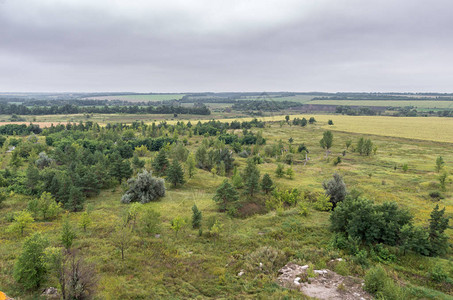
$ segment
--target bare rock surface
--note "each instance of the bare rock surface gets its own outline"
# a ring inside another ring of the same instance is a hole
[[[309,265],[301,266],[293,263],[289,263],[279,270],[280,276],[279,274],[278,280],[279,284],[284,287],[298,290],[307,296],[319,299],[340,300],[359,300],[372,299],[373,297],[363,290],[363,280],[361,279],[349,276],[342,276],[328,269],[320,270],[313,270],[315,277],[310,278],[307,272]]]

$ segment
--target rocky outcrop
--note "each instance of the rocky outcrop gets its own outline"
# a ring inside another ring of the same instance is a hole
[[[340,300],[359,300],[372,299],[372,296],[363,290],[363,280],[361,279],[349,276],[342,276],[328,269],[318,270],[314,270],[311,272],[307,272],[310,266],[306,265],[302,266],[293,263],[289,263],[279,270],[280,276],[279,274],[278,280],[279,284],[284,287],[301,291],[304,294],[311,297],[319,299]]]

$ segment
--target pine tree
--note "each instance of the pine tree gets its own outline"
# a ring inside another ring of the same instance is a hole
[[[29,290],[38,288],[45,278],[46,268],[44,257],[44,251],[48,244],[48,242],[44,239],[40,233],[35,233],[24,242],[21,253],[15,264],[13,275],[16,281],[22,285],[25,289]]]
[[[429,235],[428,239],[430,243],[430,248],[431,255],[435,256],[443,254],[447,251],[448,247],[448,238],[444,232],[448,227],[449,221],[449,217],[444,217],[445,211],[445,207],[441,210],[439,210],[439,206],[437,205],[430,214],[431,218],[429,220]]]
[[[40,177],[38,168],[37,168],[33,162],[30,162],[27,168],[26,175],[27,180],[26,183],[28,189],[31,193],[32,194],[36,194],[38,191],[38,184]]]
[[[247,162],[247,165],[244,171],[243,179],[244,177],[245,179],[245,193],[253,197],[254,195],[259,189],[260,173],[253,160],[249,159]]]
[[[198,209],[196,205],[194,203],[194,206],[192,208],[193,213],[192,218],[192,226],[195,230],[195,228],[200,228],[201,226],[202,216],[202,212],[199,210]]]
[[[154,160],[152,164],[153,168],[158,176],[162,176],[164,175],[169,164],[164,148],[163,147],[159,150],[158,154]]]
[[[274,188],[274,184],[269,174],[265,173],[263,177],[261,183],[261,187],[263,191],[267,194],[273,190]]]
[[[228,181],[226,178],[221,185],[217,188],[216,193],[213,199],[216,203],[217,202],[221,211],[225,211],[230,203],[234,202],[238,200],[238,193]]]
[[[174,187],[175,187],[179,184],[183,185],[185,183],[184,174],[183,170],[178,160],[174,159],[171,164],[167,171],[167,180],[172,183],[173,183]]]
[[[72,211],[79,211],[83,209],[83,204],[85,200],[85,198],[81,190],[77,187],[73,185],[72,185],[69,190],[69,194],[68,201],[65,205],[66,208]]]
[[[443,156],[438,156],[436,160],[436,171],[439,172],[440,172],[440,171],[443,167],[445,163],[442,157]]]

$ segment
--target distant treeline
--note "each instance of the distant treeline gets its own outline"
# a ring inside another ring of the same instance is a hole
[[[402,101],[406,100],[415,101],[453,101],[453,96],[449,95],[438,95],[429,97],[425,96],[407,95],[402,95],[372,94],[367,93],[365,94],[338,94],[331,96],[314,97],[312,100],[350,100],[354,101],[367,100],[393,101],[398,100]]]
[[[34,115],[45,115],[68,114],[92,113],[109,114],[117,113],[140,114],[187,114],[206,115],[210,115],[211,111],[205,105],[201,104],[194,105],[193,107],[189,107],[162,105],[157,107],[149,106],[144,107],[132,105],[130,106],[80,106],[69,104],[61,106],[37,106],[29,107],[24,105],[8,104],[0,104],[0,114]]]

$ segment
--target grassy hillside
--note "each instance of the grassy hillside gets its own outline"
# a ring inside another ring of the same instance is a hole
[[[300,293],[281,288],[276,284],[277,268],[266,273],[251,264],[251,254],[261,247],[270,246],[282,251],[285,263],[291,261],[301,264],[311,264],[318,269],[327,267],[333,258],[343,257],[347,262],[334,266],[336,271],[345,275],[363,276],[367,269],[342,252],[330,246],[329,212],[315,211],[308,199],[302,200],[309,209],[308,217],[301,215],[297,206],[278,211],[263,212],[246,218],[231,217],[220,212],[212,199],[217,186],[226,178],[198,169],[196,174],[184,186],[176,188],[168,186],[167,195],[159,201],[145,204],[161,213],[159,236],[134,233],[122,261],[119,250],[115,248],[112,233],[129,206],[119,202],[124,190],[120,186],[102,191],[100,195],[88,199],[86,204],[92,205],[92,224],[85,233],[78,227],[74,247],[80,251],[87,261],[94,264],[98,277],[98,299],[128,299],[235,298],[303,298]],[[434,170],[436,156],[442,155],[446,164],[446,170],[451,173],[453,164],[453,149],[448,141],[451,119],[326,116],[315,116],[318,122],[306,127],[283,125],[276,122],[263,129],[251,129],[255,132],[261,131],[269,146],[281,140],[288,148],[291,137],[295,146],[304,143],[309,150],[310,161],[304,166],[302,154],[296,154],[293,166],[294,178],[276,178],[275,171],[278,162],[273,158],[267,158],[258,166],[261,174],[269,173],[279,189],[296,188],[308,194],[322,192],[322,182],[337,172],[342,175],[349,190],[357,189],[366,197],[377,202],[394,201],[414,214],[416,224],[427,224],[430,212],[437,203],[446,208],[448,215],[453,215],[453,189],[450,175],[443,201],[433,202],[428,193],[438,189],[438,174]],[[412,254],[398,256],[396,261],[383,264],[393,277],[407,286],[412,298],[448,299],[453,293],[452,284],[433,282],[429,274],[436,264],[442,264],[451,271],[451,255],[439,259]],[[23,291],[12,277],[12,269],[25,238],[8,232],[10,214],[26,208],[29,196],[11,194],[2,205],[0,223],[0,290],[12,296],[25,295],[31,299],[36,294]],[[367,157],[347,151],[344,158],[345,142],[350,139],[355,145],[361,133],[377,133],[369,136],[377,147],[377,154]],[[59,247],[62,219],[49,222],[34,222],[26,235],[34,231],[42,231],[53,245]],[[325,129],[334,129],[334,140],[329,160],[318,144]],[[199,230],[190,228],[191,208],[195,203],[202,212],[204,233],[199,237]],[[207,234],[207,224],[213,216],[223,225],[218,238]],[[171,228],[171,219],[181,217],[187,220],[188,226],[176,235]],[[193,153],[200,146],[202,136],[188,137],[188,149]],[[71,222],[76,228],[83,212],[69,213]],[[11,155],[2,150],[2,167],[8,166]],[[235,155],[235,162],[241,171],[245,165],[245,159]],[[254,201],[258,207],[269,197],[261,193]],[[57,286],[56,278],[50,277],[44,286]],[[342,162],[334,167],[333,158],[342,156]],[[148,169],[155,153],[145,158]],[[327,118],[335,121],[333,126],[327,125]],[[247,204],[244,209],[254,210],[255,206]],[[452,242],[453,230],[449,229],[448,233]],[[244,276],[236,276],[242,270],[246,270]],[[405,163],[408,167],[406,172],[401,168]],[[272,119],[280,120],[281,116]]]

